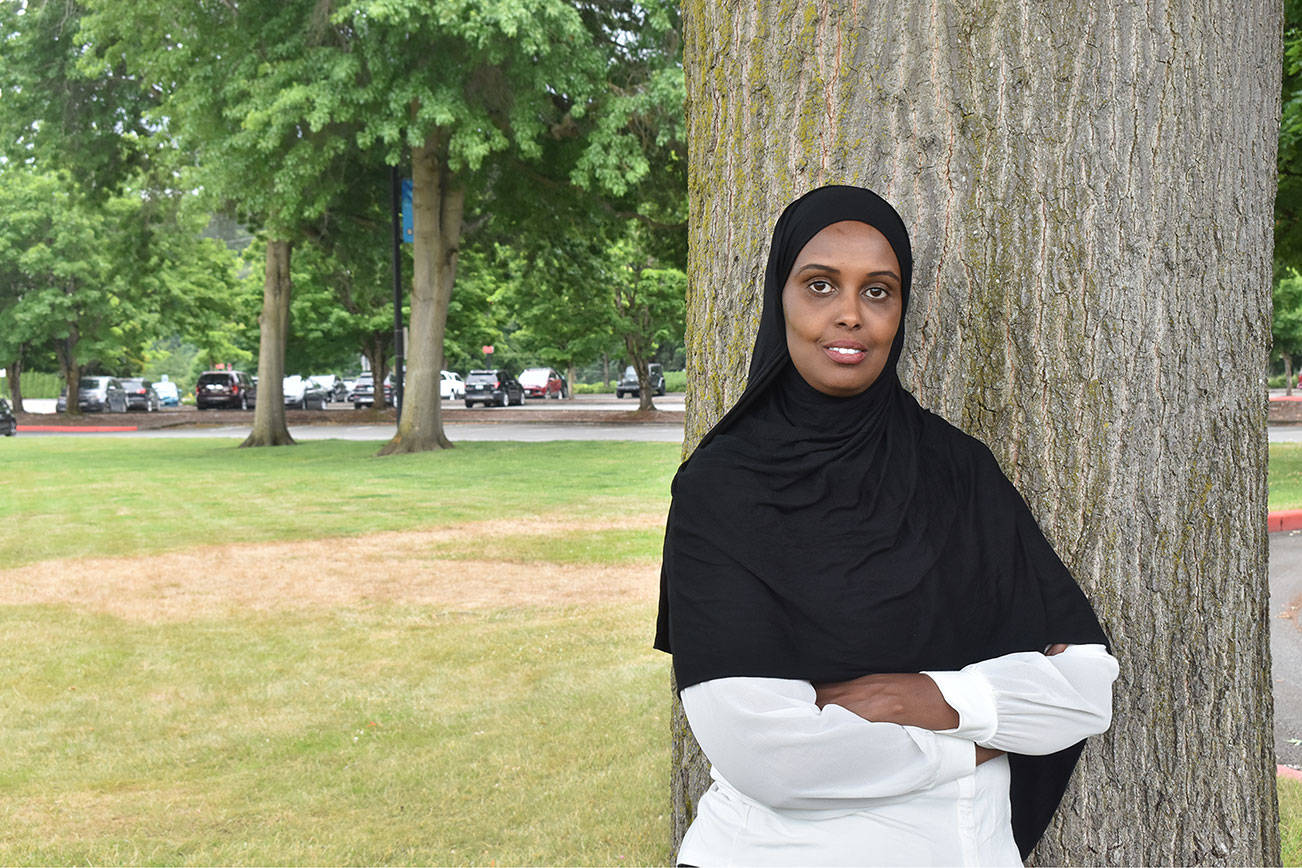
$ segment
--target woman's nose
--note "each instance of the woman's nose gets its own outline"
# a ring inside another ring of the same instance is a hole
[[[857,297],[851,293],[843,293],[838,299],[838,306],[836,312],[838,325],[848,328],[858,328],[861,324],[861,316]]]

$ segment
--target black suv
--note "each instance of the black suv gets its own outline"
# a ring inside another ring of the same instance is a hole
[[[466,377],[464,403],[467,408],[473,407],[476,402],[490,406],[495,405],[504,407],[510,404],[523,405],[525,393],[524,388],[512,374],[503,369],[471,370]]]
[[[626,395],[634,397],[640,397],[640,387],[635,368],[631,365],[626,368],[621,379],[617,385],[616,394],[617,398],[622,398]],[[653,395],[665,395],[665,381],[661,363],[648,363],[648,379]]]
[[[17,425],[17,420],[11,409],[9,404],[4,398],[0,398],[0,434],[7,436],[12,436],[16,433]]]
[[[252,380],[246,373],[239,371],[206,371],[200,375],[195,387],[196,405],[199,410],[215,407],[250,409],[255,405],[256,393]]]

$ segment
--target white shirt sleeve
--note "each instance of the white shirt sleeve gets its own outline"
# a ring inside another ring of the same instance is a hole
[[[965,738],[983,746],[1028,755],[1050,754],[1107,729],[1111,720],[1111,688],[1119,669],[1117,661],[1100,644],[1074,645],[1051,657],[1037,652],[1015,653],[971,664],[958,671],[924,672],[935,681],[947,703],[960,714],[960,726],[944,733]]]
[[[710,762],[726,781],[748,797],[776,809],[818,809],[862,807],[874,799],[923,790],[973,773],[976,753],[971,739],[892,723],[870,722],[839,706],[817,707],[815,690],[809,682],[776,678],[732,677],[708,681],[683,689],[681,698],[691,729]]]

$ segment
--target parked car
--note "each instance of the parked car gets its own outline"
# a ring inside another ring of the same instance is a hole
[[[634,397],[640,397],[640,386],[635,368],[631,365],[626,368],[622,377],[617,385],[616,394],[617,398],[622,398],[626,395]],[[648,363],[648,379],[654,395],[665,395],[665,381],[661,363]]]
[[[150,413],[160,409],[161,405],[158,396],[154,390],[152,382],[143,378],[126,378],[119,381],[127,393],[128,409],[140,409]]]
[[[521,374],[519,380],[525,390],[526,396],[532,398],[554,398],[559,399],[568,397],[568,388],[564,378],[553,368],[538,367],[525,369]]]
[[[180,393],[175,383],[167,380],[164,380],[153,384],[153,389],[159,400],[160,406],[179,406],[180,402]]]
[[[470,370],[465,380],[465,392],[464,403],[467,408],[473,407],[475,403],[482,403],[486,406],[496,405],[504,407],[510,404],[523,405],[525,392],[519,381],[505,369]]]
[[[89,376],[81,378],[78,387],[78,405],[80,410],[88,412],[126,412],[128,401],[125,390],[116,378],[104,376]],[[56,402],[56,412],[67,412],[68,392],[65,387]]]
[[[195,389],[196,407],[201,410],[217,407],[251,409],[256,403],[256,390],[252,379],[243,371],[206,371],[199,376]]]
[[[465,384],[459,373],[444,370],[441,371],[440,396],[442,400],[452,400],[463,399],[465,395]]]
[[[12,436],[16,433],[17,425],[17,420],[6,399],[0,397],[0,434],[7,436]]]
[[[325,410],[328,401],[326,391],[311,379],[296,375],[284,377],[282,384],[284,406],[288,408]]]
[[[349,387],[341,377],[333,374],[313,375],[308,378],[326,392],[328,402],[340,402],[348,399]]]
[[[355,409],[359,409],[364,406],[374,406],[374,389],[373,374],[368,372],[360,375],[354,383],[351,400]]]

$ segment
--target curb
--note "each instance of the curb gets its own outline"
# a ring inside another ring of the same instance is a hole
[[[69,434],[84,433],[132,432],[138,430],[138,426],[81,426],[31,425],[17,425],[17,432],[67,433]]]
[[[1268,512],[1268,532],[1272,533],[1302,529],[1302,510],[1284,510]]]
[[[1286,777],[1295,780],[1302,781],[1302,771],[1285,765],[1277,765],[1277,777]]]

